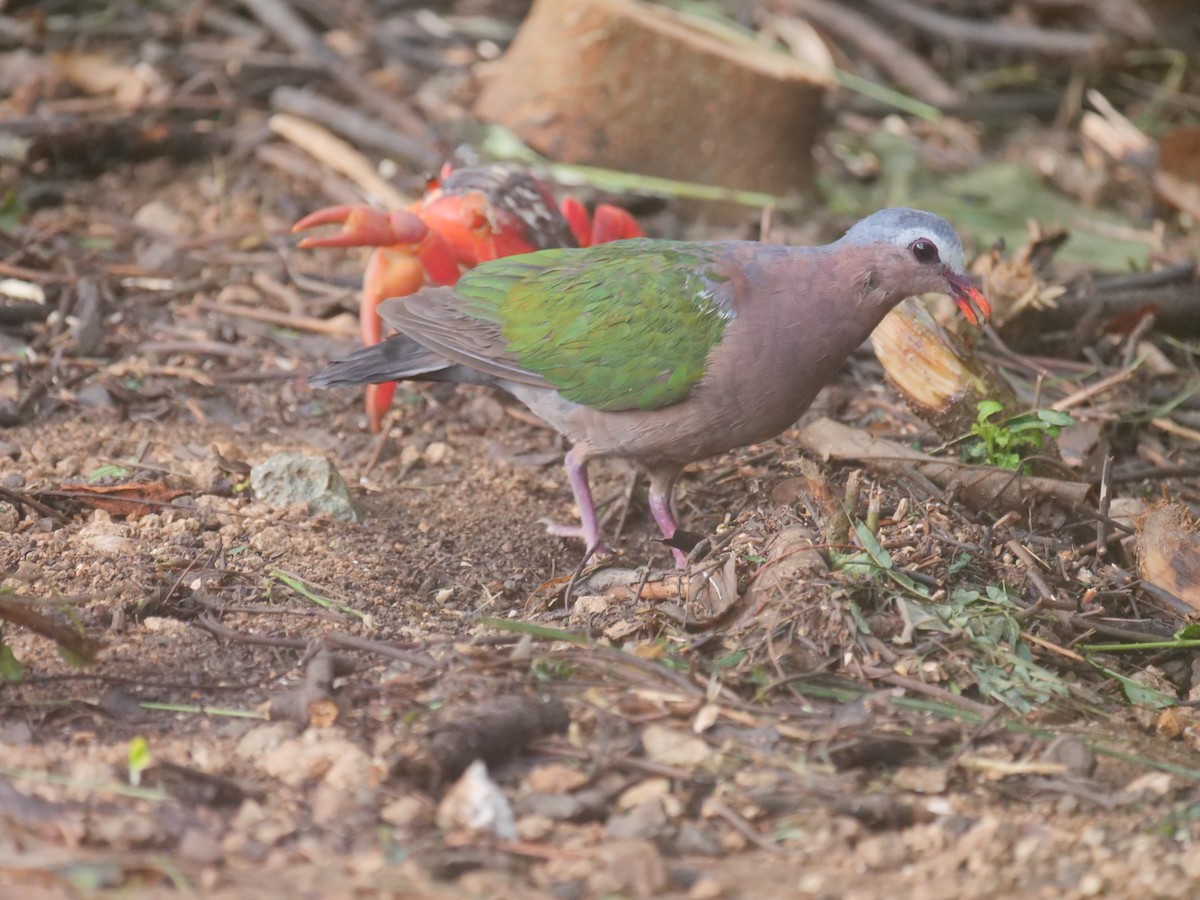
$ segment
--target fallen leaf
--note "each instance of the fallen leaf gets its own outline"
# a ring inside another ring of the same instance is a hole
[[[642,743],[647,759],[656,763],[690,770],[711,765],[717,754],[705,740],[683,731],[660,725],[650,725],[645,728],[642,734]]]
[[[61,493],[94,508],[101,509],[113,516],[123,516],[149,513],[169,504],[176,498],[186,495],[187,491],[168,488],[164,481],[128,482],[117,485],[99,486],[80,483],[65,483],[61,485]]]

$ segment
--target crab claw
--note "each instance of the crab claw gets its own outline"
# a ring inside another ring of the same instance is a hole
[[[579,245],[585,247],[617,240],[644,236],[643,232],[631,215],[625,210],[609,204],[601,204],[596,208],[594,216],[590,217],[584,204],[575,197],[567,197],[560,205],[560,209]]]
[[[592,241],[597,244],[626,239],[644,237],[644,233],[632,215],[624,209],[610,204],[600,204],[595,211],[592,224]]]
[[[573,197],[567,197],[560,203],[560,210],[577,242],[580,247],[588,247],[592,245],[592,224],[586,208],[582,202]]]
[[[330,207],[312,213],[298,221],[292,228],[293,233],[328,224],[341,224],[340,232],[328,235],[306,237],[299,242],[299,248],[375,246],[379,247],[418,244],[428,235],[428,228],[418,216],[406,210],[386,211],[363,205],[343,205]]]
[[[989,301],[974,285],[968,276],[948,271],[945,276],[949,287],[951,296],[968,322],[975,326],[979,326],[990,318],[991,308]]]

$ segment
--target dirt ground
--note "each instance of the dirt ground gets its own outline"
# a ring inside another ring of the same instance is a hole
[[[0,703],[0,884],[8,896],[290,896],[812,898],[1193,897],[1200,882],[1200,724],[1194,724],[1192,651],[1088,657],[1177,699],[1166,711],[1136,704],[1076,650],[1082,631],[1072,610],[1150,626],[1174,621],[1137,590],[1131,557],[1099,559],[1080,550],[1095,521],[1044,504],[1017,515],[969,508],[950,492],[825,461],[802,477],[801,431],[690,467],[680,488],[683,528],[714,540],[709,562],[681,589],[646,507],[645,485],[620,463],[597,466],[592,483],[616,551],[572,581],[581,548],[547,534],[538,520],[574,518],[559,438],[506,399],[472,388],[402,386],[384,438],[368,433],[357,390],[314,391],[304,376],[355,345],[351,316],[364,255],[297,251],[290,223],[331,199],[315,182],[267,162],[263,111],[239,108],[225,147],[200,159],[117,160],[98,172],[45,169],[34,180],[48,192],[4,239],[6,265],[39,270],[54,313],[0,331],[0,396],[13,420],[0,434],[0,599],[101,644],[88,662],[6,615]],[[980,658],[959,632],[914,644],[893,580],[837,566],[824,543],[831,502],[861,478],[855,518],[880,513],[879,542],[896,566],[936,592],[1006,586],[1019,628],[987,646],[1025,646],[1056,679],[1037,702],[981,688],[981,679],[1024,670],[1025,657]],[[821,396],[800,427],[823,416],[905,444],[928,436],[864,349]],[[250,468],[285,450],[329,458],[350,486],[359,522],[267,504],[247,489]],[[1185,444],[1141,429],[1114,451],[1122,462],[1191,463]],[[1196,500],[1197,478],[1189,475],[1123,487],[1126,496]],[[474,756],[484,756],[503,800],[458,775]],[[1155,339],[1185,379],[1194,377],[1196,348]],[[1057,606],[1047,602],[1012,544],[1033,549]],[[128,484],[137,508],[105,507],[98,489]],[[97,287],[99,309],[80,307],[79,277]],[[275,324],[235,313],[244,308],[278,311]],[[836,220],[802,226],[829,237]]]

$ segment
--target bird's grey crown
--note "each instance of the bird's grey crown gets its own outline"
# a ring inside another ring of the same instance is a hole
[[[947,220],[930,212],[908,208],[899,207],[880,210],[861,220],[848,230],[838,243],[861,245],[875,243],[886,243],[905,248],[920,238],[928,239],[938,247],[940,260],[956,273],[963,273],[965,269],[963,248],[957,233]]]

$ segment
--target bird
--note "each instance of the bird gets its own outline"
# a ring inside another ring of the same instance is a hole
[[[397,334],[329,364],[308,379],[317,388],[412,380],[488,385],[508,392],[568,439],[565,467],[581,520],[577,526],[547,524],[552,534],[582,539],[591,553],[605,551],[586,470],[593,460],[617,456],[633,460],[649,474],[649,510],[669,544],[677,529],[673,490],[687,463],[776,437],[796,421],[848,357],[894,306],[907,297],[928,293],[950,294],[968,322],[978,326],[991,315],[990,305],[966,272],[962,242],[950,223],[930,211],[889,207],[861,219],[830,245],[799,247],[753,241],[673,241],[640,237],[579,249],[551,249],[489,261],[465,273],[454,287],[431,287],[383,302],[378,312]],[[682,550],[672,548],[678,567],[687,564]]]

